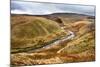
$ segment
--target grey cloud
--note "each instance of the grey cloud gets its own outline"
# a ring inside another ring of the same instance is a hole
[[[64,4],[60,4],[48,3],[44,3],[30,2],[14,1],[11,1],[11,11],[18,10],[24,12],[28,14],[46,14],[58,12],[66,12],[77,13],[90,15],[94,15],[95,7],[93,6],[77,5]],[[13,12],[16,13],[18,12]]]

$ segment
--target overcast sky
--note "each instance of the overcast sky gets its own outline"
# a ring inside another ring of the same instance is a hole
[[[74,5],[64,4],[60,4],[46,3],[33,2],[29,2],[15,1],[11,1],[11,13],[14,14],[25,14],[40,15],[48,14],[57,13],[76,13],[80,14],[93,15],[94,17],[95,13],[95,7],[93,6],[79,5]]]

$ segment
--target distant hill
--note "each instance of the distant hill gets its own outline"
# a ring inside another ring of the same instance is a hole
[[[18,17],[18,15],[29,16],[43,16],[41,17],[46,16],[79,16],[77,15],[82,16],[91,16],[89,15],[82,14],[72,13],[53,13],[51,14],[39,15],[26,14],[10,14],[13,16],[17,15]]]
[[[72,13],[52,13],[54,14],[41,15],[36,15],[22,14],[12,14],[12,16],[21,16],[19,15],[24,16],[29,16],[42,17],[55,21],[58,23],[62,23],[66,24],[66,22],[74,22],[82,20],[86,18],[86,19],[89,18],[90,19],[95,17],[93,16],[86,15],[82,14]],[[64,23],[64,21],[65,21],[65,22]]]

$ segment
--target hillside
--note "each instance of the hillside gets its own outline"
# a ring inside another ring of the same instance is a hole
[[[42,15],[35,15],[21,14],[22,15],[18,14],[12,14],[12,16],[28,16],[32,17],[33,16],[38,17],[42,17],[55,21],[59,23],[60,22],[62,22],[62,20],[66,20],[68,22],[69,20],[69,22],[73,21],[73,22],[84,19],[85,18],[92,18],[90,17],[94,18],[94,16],[90,16],[81,14],[71,13],[52,13],[54,14]]]
[[[10,47],[18,49],[21,48],[30,47],[37,46],[35,45],[43,42],[47,42],[57,38],[57,35],[55,34],[59,34],[58,35],[62,33],[61,26],[60,28],[59,24],[54,21],[41,17],[37,17],[25,16],[12,16],[11,19],[12,23],[11,24],[12,29],[11,32],[12,38],[11,36],[12,42],[11,41],[12,46]]]
[[[11,52],[11,61],[12,65],[27,65],[52,64],[61,63],[78,62],[95,61],[95,17],[93,16],[84,15],[80,14],[66,13],[54,13],[56,14],[44,15],[12,15],[11,17],[12,35],[11,40],[12,38],[11,47],[12,45]]]

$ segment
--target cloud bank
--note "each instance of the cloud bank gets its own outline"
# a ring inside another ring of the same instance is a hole
[[[95,14],[95,6],[91,6],[81,5],[77,5],[65,4],[61,4],[47,3],[32,2],[28,2],[16,1],[11,1],[11,13],[14,14],[27,14],[38,15],[42,15],[56,13],[74,13],[83,14],[90,15],[94,16]]]

